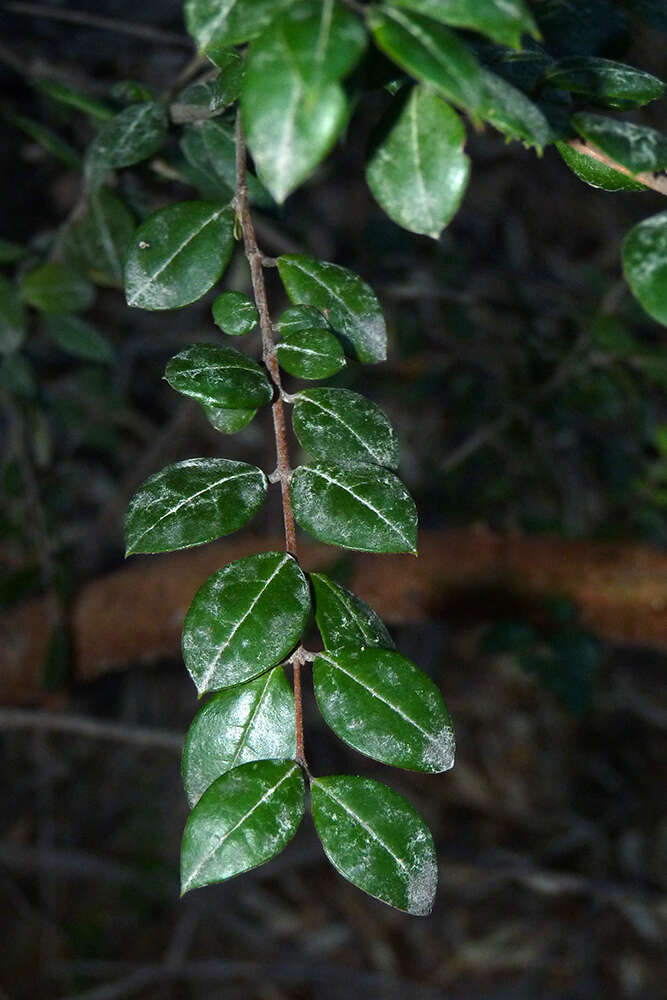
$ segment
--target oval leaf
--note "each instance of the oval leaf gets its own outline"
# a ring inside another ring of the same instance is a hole
[[[627,121],[585,112],[579,112],[572,117],[571,122],[578,133],[585,139],[593,143],[608,156],[634,173],[649,172],[659,172],[667,167],[667,137],[656,130]]]
[[[189,459],[166,467],[148,479],[130,501],[126,517],[126,554],[163,552],[199,545],[234,532],[249,520],[263,504],[267,487],[266,478],[260,469],[245,463],[222,459]]]
[[[182,771],[185,790],[191,807],[195,805],[205,790],[221,775],[233,768],[251,761],[274,758],[293,758],[296,751],[294,696],[281,667],[277,667],[256,680],[230,688],[213,696],[198,713],[190,726],[183,751]]]
[[[597,57],[574,56],[561,60],[551,66],[544,75],[545,82],[564,90],[587,95],[609,106],[626,108],[628,104],[640,106],[664,95],[666,87],[663,81],[648,73],[618,62]]]
[[[94,141],[94,159],[99,164],[103,164],[110,168],[120,168],[133,165],[155,154],[161,147],[166,137],[168,122],[166,107],[161,102],[147,101],[129,106],[115,116],[103,126]]]
[[[367,363],[380,362],[386,360],[386,330],[381,307],[371,288],[357,275],[348,269],[301,254],[288,254],[278,258],[278,267],[281,279],[291,301],[297,304],[311,305],[322,311],[334,329],[343,336],[350,354],[360,361]]]
[[[326,650],[348,647],[358,648],[362,646],[394,649],[394,643],[382,620],[363,600],[346,588],[335,582],[323,574],[311,573],[309,577],[313,588],[315,619]]]
[[[252,331],[258,322],[259,316],[256,306],[247,295],[236,291],[229,291],[223,293],[215,299],[212,308],[213,319],[216,324],[224,333],[234,336],[244,335]]]
[[[250,423],[257,411],[254,409],[245,409],[210,406],[203,403],[202,408],[208,421],[215,429],[221,433],[229,434],[238,432]]]
[[[346,364],[345,357],[340,342],[328,329],[323,326],[319,328],[312,328],[292,333],[283,334],[283,339],[276,347],[276,353],[280,366],[287,372],[296,377],[307,379],[321,379],[326,378],[340,371]]]
[[[94,326],[77,316],[63,314],[46,317],[45,330],[60,348],[68,353],[89,361],[107,364],[113,362],[113,352],[109,342]]]
[[[509,139],[521,141],[527,146],[535,146],[540,152],[550,140],[551,130],[548,120],[537,105],[532,102],[523,92],[499,76],[485,69],[482,73],[483,87],[483,97],[477,109],[478,114]]]
[[[226,0],[222,3],[218,0],[186,0],[184,7],[185,20],[188,32],[196,41],[200,49],[205,50],[214,42],[216,47],[235,45],[249,40],[259,35],[267,28],[283,9],[290,6],[296,0],[254,0],[250,3],[245,0]]]
[[[198,887],[222,881],[262,864],[281,851],[295,834],[304,813],[304,784],[300,769],[293,761],[260,760],[237,767],[218,778],[205,792],[189,817],[184,832],[181,857],[181,894]]]
[[[387,470],[371,465],[344,468],[331,464],[317,463],[310,466],[300,466],[294,473],[291,486],[291,497],[295,517],[300,526],[320,540],[331,544],[371,552],[416,552],[417,530],[417,514],[413,499],[398,478]]]
[[[186,616],[183,634],[183,652],[186,665],[200,693],[235,685],[258,676],[284,658],[298,641],[310,610],[310,597],[307,581],[295,560],[287,553],[270,552],[255,555],[232,562],[211,576],[197,593]]]
[[[314,686],[319,707],[328,725],[347,743],[362,753],[390,765],[431,773],[439,773],[450,769],[454,762],[454,736],[450,718],[440,691],[427,675],[406,658],[390,650],[363,647],[359,649],[342,649],[319,654],[314,663]]]
[[[301,445],[316,458],[351,465],[371,463],[396,469],[399,459],[397,435],[387,417],[377,405],[359,394],[343,388],[316,388],[302,391],[295,396],[293,422],[294,431]]]
[[[28,273],[24,278],[21,287],[21,295],[25,302],[42,312],[52,314],[71,312],[82,312],[90,306],[95,296],[94,288],[84,276],[56,261],[50,261]]]
[[[231,208],[205,202],[188,201],[170,205],[152,214],[136,231],[129,252],[125,270],[125,286],[127,302],[131,306],[154,310],[177,308],[195,301],[205,294],[219,279],[229,260],[233,246],[234,215]]]
[[[557,142],[556,146],[563,160],[577,177],[592,187],[608,191],[626,190],[633,191],[647,191],[646,187],[641,183],[600,161],[577,151],[565,142]]]
[[[166,367],[165,377],[171,386],[182,394],[190,396],[207,405],[230,408],[255,409],[269,402],[274,392],[265,371],[257,362],[233,348],[209,343],[193,345],[172,358]]]
[[[385,785],[370,779],[354,776],[340,775],[311,780],[312,811],[314,823],[325,853],[338,872],[345,878],[368,894],[396,908],[415,915],[428,915],[431,911],[437,887],[438,874],[436,854],[430,831],[414,808],[400,795]]]
[[[463,151],[465,130],[457,114],[434,94],[417,86],[412,91],[390,133],[377,147],[366,169],[366,178],[374,197],[392,220],[407,230],[437,238],[458,209],[468,181],[471,163]]]
[[[523,0],[392,0],[392,6],[408,8],[454,27],[474,30],[484,34],[503,45],[520,48],[522,33],[530,33],[537,39],[539,35],[536,25]]]
[[[629,232],[623,244],[623,265],[625,274],[632,291],[648,314],[662,324],[667,325],[667,212],[663,212],[642,221]]]

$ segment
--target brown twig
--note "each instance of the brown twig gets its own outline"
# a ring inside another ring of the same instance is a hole
[[[595,146],[578,138],[574,138],[565,141],[575,152],[589,157],[603,164],[661,194],[667,196],[667,175],[663,172],[656,173],[648,172],[643,172],[635,174],[623,165],[612,159]]]
[[[25,730],[35,732],[53,732],[105,741],[127,744],[145,748],[160,749],[180,754],[183,747],[183,738],[181,734],[130,725],[104,722],[95,718],[58,714],[52,712],[17,709],[0,708],[0,730],[6,732],[13,730]]]
[[[258,246],[248,198],[246,150],[244,132],[240,109],[236,118],[236,189],[235,202],[237,215],[243,236],[245,251],[250,268],[252,285],[259,316],[264,363],[274,386],[275,397],[272,408],[277,465],[270,481],[280,483],[284,524],[285,548],[294,558],[298,558],[295,524],[290,495],[291,470],[280,372],[275,350],[272,322],[268,304],[263,268],[270,263]],[[294,685],[296,727],[296,759],[304,768],[306,764],[304,749],[301,685],[301,671],[302,661],[298,649],[292,658]]]

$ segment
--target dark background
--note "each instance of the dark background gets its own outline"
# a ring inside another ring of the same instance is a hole
[[[179,777],[179,743],[197,707],[192,685],[178,661],[131,667],[86,685],[66,683],[34,702],[36,708],[120,725],[85,737],[8,723],[2,736],[0,848],[0,1000],[279,998],[571,998],[664,997],[667,852],[665,793],[667,710],[664,651],[610,643],[581,626],[567,595],[554,594],[535,621],[525,608],[499,609],[479,594],[460,611],[391,630],[399,648],[437,680],[455,720],[459,758],[453,772],[435,778],[384,769],[346,749],[318,723],[307,684],[307,748],[314,773],[357,771],[389,782],[415,805],[433,829],[440,861],[440,888],[432,917],[418,920],[392,910],[349,887],[324,861],[309,819],[279,859],[236,880],[178,898],[177,857],[186,808]],[[372,283],[386,309],[391,341],[387,366],[347,371],[339,383],[364,391],[388,411],[401,434],[403,476],[416,497],[425,528],[483,525],[519,537],[543,533],[663,547],[667,536],[658,486],[666,471],[654,441],[665,416],[664,381],[641,366],[619,361],[595,332],[612,318],[655,358],[665,347],[664,331],[642,315],[620,276],[619,245],[631,224],[665,207],[659,194],[608,194],[590,189],[571,175],[552,148],[540,159],[491,131],[471,135],[472,179],[463,207],[438,244],[400,231],[380,213],[363,183],[363,156],[383,103],[372,96],[363,102],[343,144],[283,210],[259,217],[259,235],[268,253],[298,248],[355,269]],[[66,358],[31,330],[30,353],[44,398],[35,464],[37,494],[4,486],[2,554],[8,580],[40,567],[38,521],[43,521],[58,576],[69,595],[122,562],[122,512],[136,484],[166,463],[197,454],[225,455],[271,468],[269,423],[261,417],[235,438],[221,438],[160,380],[167,357],[188,343],[214,336],[205,303],[170,314],[129,312],[119,290],[101,289],[91,316],[113,343],[116,361],[108,372]],[[92,135],[89,121],[40,97],[30,81],[50,74],[103,98],[118,79],[136,79],[163,94],[191,57],[177,0],[105,0],[77,9],[171,33],[147,38],[0,8],[0,107],[41,120],[82,150]],[[80,175],[59,165],[4,117],[0,118],[1,237],[38,246],[62,221],[77,199]],[[189,194],[187,190],[142,166],[123,188],[144,211]],[[624,58],[665,76],[665,36],[644,29]],[[277,531],[280,514],[274,502],[253,522],[256,531]],[[245,264],[236,257],[222,287],[248,288]],[[648,108],[640,120],[665,127],[665,107]],[[167,733],[162,749],[142,745],[147,732]],[[275,309],[285,304],[272,286]]]

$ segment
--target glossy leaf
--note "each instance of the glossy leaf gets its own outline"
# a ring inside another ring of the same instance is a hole
[[[136,226],[133,215],[122,200],[105,188],[100,188],[89,193],[85,215],[69,227],[64,242],[66,257],[73,267],[84,270],[95,283],[117,287],[123,287],[123,271],[128,251]]]
[[[539,33],[532,17],[523,0],[392,0],[392,6],[407,8],[454,27],[474,30],[484,34],[501,44],[519,48],[521,44],[521,34],[526,33],[538,37]]]
[[[357,275],[348,269],[301,254],[289,254],[278,257],[278,267],[281,279],[290,299],[293,303],[313,306],[322,311],[336,332],[344,336],[346,349],[353,357],[367,364],[386,360],[386,330],[381,307],[371,288]]]
[[[312,573],[308,575],[313,589],[315,618],[326,650],[349,647],[358,648],[362,646],[394,649],[394,643],[382,620],[363,600],[346,588],[336,583],[324,574]]]
[[[365,464],[370,463],[395,469],[399,460],[397,436],[388,418],[378,406],[363,396],[346,389],[329,387],[304,390],[296,395],[294,403],[293,420],[294,431],[301,445],[316,458],[348,465]]]
[[[330,329],[328,321],[320,310],[308,305],[298,305],[290,307],[283,311],[278,321],[277,326],[283,337],[313,329]]]
[[[45,328],[46,332],[60,348],[70,354],[88,361],[108,364],[113,361],[113,352],[109,341],[92,325],[78,316],[63,314],[46,317]]]
[[[207,405],[231,408],[255,409],[269,402],[274,392],[265,371],[257,362],[233,348],[210,343],[192,345],[172,358],[167,365],[165,378],[174,389]]]
[[[259,317],[256,306],[247,295],[236,291],[228,291],[223,293],[215,299],[212,308],[213,319],[216,324],[224,333],[234,336],[244,335],[251,332],[257,324]]]
[[[94,157],[96,161],[112,168],[128,167],[151,157],[161,148],[166,137],[168,122],[166,107],[162,102],[147,101],[127,107],[103,125],[94,141]]]
[[[224,459],[189,459],[166,467],[149,478],[132,497],[126,516],[126,555],[170,551],[202,544],[231,533],[244,525],[264,503],[267,487],[266,478],[260,469],[248,464]]]
[[[95,295],[94,288],[87,279],[75,271],[56,261],[49,261],[28,273],[23,279],[21,286],[21,293],[23,301],[42,312],[52,314],[83,311],[91,305]]]
[[[25,335],[25,314],[19,293],[11,283],[0,273],[0,355],[11,354],[21,346]]]
[[[280,366],[288,373],[296,377],[307,379],[321,379],[329,377],[341,370],[346,362],[341,344],[331,331],[324,327],[312,328],[283,335],[281,342],[276,347],[276,353]]]
[[[229,260],[233,246],[234,213],[229,207],[198,201],[187,201],[169,205],[152,214],[136,231],[129,251],[125,269],[125,286],[127,302],[130,306],[153,310],[179,308],[199,299],[218,281]]]
[[[416,87],[412,91],[391,131],[376,148],[366,170],[367,182],[375,198],[392,220],[409,231],[437,238],[457,211],[468,182],[470,163],[464,152],[465,130],[459,116],[436,95],[421,87]]]
[[[562,158],[570,169],[583,181],[593,187],[608,191],[626,190],[631,191],[647,191],[646,187],[638,181],[589,156],[579,152],[566,143],[558,142],[556,146]]]
[[[634,174],[644,172],[658,172],[667,168],[667,137],[654,129],[616,118],[611,118],[587,112],[581,112],[574,115],[571,120],[573,126],[584,139],[593,143],[609,157],[627,168]]]
[[[647,313],[662,324],[667,325],[667,212],[663,212],[644,220],[631,229],[624,241],[622,250],[624,272],[633,293]]]
[[[475,111],[482,97],[482,82],[479,64],[472,53],[457,35],[431,18],[424,17],[412,11],[390,7],[370,8],[369,21],[377,45],[391,60],[418,80],[434,88],[441,96],[463,108]]]
[[[82,112],[99,121],[106,121],[114,117],[114,112],[108,105],[88,95],[55,80],[45,79],[36,80],[36,88],[52,99]]]
[[[50,129],[38,122],[25,116],[8,113],[7,118],[18,128],[56,159],[69,167],[79,168],[81,164],[81,158],[78,152],[68,143]]]
[[[257,679],[222,691],[212,697],[197,714],[190,727],[185,743],[182,762],[183,781],[190,806],[194,806],[206,789],[220,776],[233,768],[251,761],[274,758],[293,758],[296,751],[294,696],[281,667],[277,667]]]
[[[235,433],[249,424],[254,417],[257,411],[254,409],[246,409],[211,406],[203,403],[202,407],[208,421],[218,432],[228,434]]]
[[[185,662],[199,693],[229,687],[257,677],[284,658],[296,644],[304,627],[310,608],[310,596],[307,582],[297,562],[287,553],[269,552],[250,556],[231,563],[214,573],[198,591],[186,616],[183,634],[183,653]]]
[[[586,95],[611,107],[626,107],[630,104],[639,106],[663,96],[666,88],[664,82],[649,73],[621,63],[597,57],[574,56],[556,62],[544,73],[544,80],[550,84],[565,90]]]
[[[189,163],[197,170],[202,172],[220,200],[231,199],[235,189],[236,179],[236,151],[234,131],[231,126],[219,121],[204,121],[185,126],[181,147]],[[251,204],[266,206],[272,204],[271,196],[261,182],[249,170],[247,178],[249,199]]]
[[[217,46],[229,46],[238,44],[255,38],[268,28],[282,10],[290,6],[296,0],[221,0],[185,0],[184,9],[185,19],[188,32],[195,40],[201,50],[206,50],[213,42]]]
[[[534,103],[521,91],[499,76],[487,70],[482,70],[483,97],[477,110],[478,114],[509,139],[522,141],[526,146],[535,146],[540,152],[550,140],[551,130],[548,120],[538,106]]]
[[[417,530],[417,517],[414,501],[398,478],[387,470],[371,465],[346,468],[320,462],[309,466],[302,466],[295,470],[291,485],[291,497],[295,517],[299,525],[318,539],[326,543],[369,552],[416,552]]]
[[[316,829],[327,857],[342,876],[367,893],[396,908],[418,916],[428,915],[431,911],[436,893],[438,874],[436,854],[430,831],[414,808],[399,794],[379,782],[356,776],[340,775],[311,780],[312,813]]]
[[[195,888],[222,881],[262,864],[281,851],[296,833],[305,808],[304,784],[300,768],[292,760],[260,760],[241,765],[221,776],[204,793],[189,817],[184,832],[181,857],[181,894]]]
[[[450,769],[454,762],[454,737],[450,718],[441,694],[432,680],[409,660],[392,650],[362,647],[357,649],[345,648],[318,654],[314,664],[314,684],[318,705],[327,723],[340,738],[362,753],[386,764],[431,773],[439,773]]]

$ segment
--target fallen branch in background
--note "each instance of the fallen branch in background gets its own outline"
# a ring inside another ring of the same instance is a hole
[[[541,537],[505,536],[482,528],[421,534],[419,559],[404,554],[382,558],[357,552],[346,557],[344,581],[393,626],[437,620],[468,624],[518,616],[537,622],[545,616],[544,602],[547,597],[567,597],[578,606],[581,624],[611,642],[636,644],[667,651],[667,554],[641,545]],[[279,539],[242,536],[234,540],[140,561],[84,585],[74,603],[70,620],[74,653],[73,681],[85,682],[134,665],[179,657],[183,617],[198,587],[222,564],[255,551],[279,548]],[[0,616],[0,701],[19,704],[44,694],[42,675],[52,628],[57,623],[57,604],[52,594],[26,602]],[[303,562],[307,569],[326,569],[339,559],[338,552],[323,545],[305,544]]]

